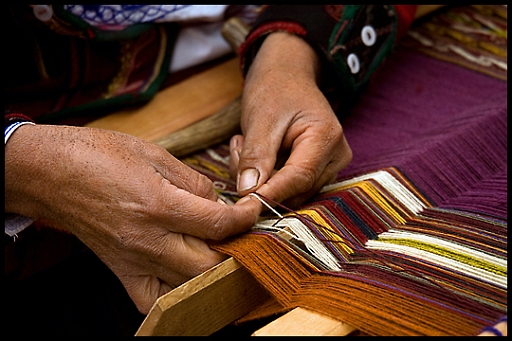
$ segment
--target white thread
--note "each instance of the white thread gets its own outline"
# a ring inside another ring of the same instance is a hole
[[[224,157],[220,156],[217,152],[212,149],[206,149],[207,154],[213,159],[222,163],[229,166],[230,162],[230,156]]]
[[[451,44],[449,45],[436,45],[430,40],[416,32],[411,31],[407,34],[419,41],[422,45],[426,46],[431,47],[441,52],[448,52],[449,50],[472,62],[489,68],[493,64],[502,69],[507,70],[507,63],[501,61],[489,56],[481,56],[477,57],[457,46]],[[459,26],[458,29],[462,29]],[[467,31],[469,29],[463,29]]]
[[[447,240],[419,233],[396,230],[397,229],[390,229],[389,231],[379,234],[379,239],[395,240],[396,239],[404,239],[437,246],[463,254],[469,257],[480,259],[490,263],[498,267],[507,267],[507,260],[502,258],[497,257],[475,249],[470,247],[451,242]]]
[[[230,191],[226,190],[227,185],[224,183],[220,181],[214,181],[213,184],[214,189],[218,189],[217,190],[222,192],[225,194],[236,196],[238,195],[238,193],[234,191]]]
[[[454,45],[449,45],[448,47],[454,52],[467,59],[470,61],[483,66],[488,67],[492,66],[492,64],[494,64],[498,67],[503,68],[501,69],[507,70],[507,64],[497,60],[495,58],[484,56],[475,56],[461,48],[458,47]]]
[[[426,207],[424,203],[416,197],[416,196],[389,173],[383,170],[380,170],[375,172],[366,174],[356,177],[337,183],[325,186],[320,192],[324,192],[341,187],[352,185],[359,182],[371,179],[376,181],[395,197],[395,199],[408,208],[412,213],[417,214],[421,212]]]
[[[507,64],[506,62],[502,62],[493,58],[489,58],[492,63],[496,65],[496,66],[501,68],[505,70],[506,72],[507,68]]]
[[[408,32],[408,35],[419,41],[422,45],[426,46],[431,47],[434,45],[432,41],[420,34],[416,32],[412,31]]]
[[[280,218],[284,218],[283,216],[272,207],[256,193],[254,191],[253,193],[249,193],[249,195],[254,197],[256,198],[264,205],[268,208],[276,215]]]
[[[474,18],[482,24],[486,26],[494,31],[501,31],[499,27],[495,25],[492,21],[488,20],[484,17],[478,14],[474,14]]]
[[[234,204],[235,202],[231,200],[226,196],[223,194],[225,194],[236,196],[239,194],[237,192],[229,191],[226,190],[227,185],[223,182],[218,180],[213,182],[213,188],[217,190],[217,194],[225,203],[230,204]]]
[[[318,238],[310,229],[310,228],[297,218],[292,216],[292,217],[283,219],[282,223],[285,219],[288,224],[288,226],[294,233],[298,235],[303,242],[310,253],[324,265],[328,270],[333,271],[341,271],[339,261],[324,244]]]
[[[423,262],[431,262],[437,266],[446,267],[489,282],[498,285],[507,289],[507,278],[482,269],[478,269],[466,264],[449,259],[445,257],[412,247],[375,240],[369,240],[365,246],[369,249],[380,251],[396,252],[402,254],[411,256],[417,258],[422,259]]]
[[[227,187],[225,183],[217,180],[213,182],[213,186],[216,190],[217,189],[221,191],[224,191],[226,188]]]
[[[494,35],[493,32],[480,28],[476,28],[467,26],[459,23],[455,23],[451,25],[451,27],[457,30],[461,31],[465,33],[473,33],[480,34],[488,36],[492,36]]]
[[[269,219],[261,221],[254,225],[252,229],[273,230],[285,233],[292,238],[302,242],[311,255],[319,261],[324,267],[330,271],[341,271],[341,269],[339,261],[331,252],[305,224],[295,216],[284,217],[259,196],[257,193],[249,193],[256,198],[276,215],[281,219]],[[284,227],[276,227],[276,223]],[[284,229],[287,228],[291,231],[291,233]]]
[[[482,56],[475,56],[469,52],[457,46],[450,44],[448,47],[455,53],[467,59],[468,60],[480,65],[485,66],[487,67],[492,65],[492,63]]]
[[[227,204],[231,205],[235,204],[235,202],[231,200],[227,197],[219,193],[217,193],[217,194],[221,200],[222,200]]]
[[[279,220],[271,219],[268,219],[257,222],[253,228],[254,229],[266,230],[269,231],[280,232],[287,235],[292,239],[298,240],[304,243],[304,241],[300,239],[300,238],[284,228],[287,226],[281,227],[275,223],[279,222]]]
[[[259,230],[281,232],[298,241],[302,242],[306,248],[309,254],[325,267],[328,271],[341,271],[340,262],[309,228],[295,216],[290,216],[279,220],[277,219],[268,219],[259,222],[253,226],[253,230]]]

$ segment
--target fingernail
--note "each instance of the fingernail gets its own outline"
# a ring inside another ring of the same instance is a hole
[[[221,204],[225,204],[227,203],[220,198],[219,199],[218,197],[217,202]]]
[[[259,177],[259,173],[257,169],[251,168],[247,169],[246,169],[240,174],[238,182],[238,190],[241,191],[245,191],[250,189],[256,186],[258,182]]]

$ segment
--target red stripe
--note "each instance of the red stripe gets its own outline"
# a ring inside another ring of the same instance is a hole
[[[33,122],[35,121],[31,118],[23,114],[19,113],[8,113],[10,114],[5,114],[5,120],[15,120],[15,119],[28,121]]]

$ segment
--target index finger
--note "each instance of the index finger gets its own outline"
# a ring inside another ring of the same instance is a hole
[[[306,140],[298,144],[292,151],[289,158],[283,167],[278,171],[264,184],[257,191],[257,192],[278,202],[297,196],[307,194],[307,196],[311,195],[318,191],[324,185],[332,181],[336,176],[339,171],[349,164],[352,158],[352,152],[344,136],[342,136],[341,142],[335,145],[331,151],[324,146],[313,145]]]
[[[221,240],[233,235],[248,231],[256,223],[261,211],[261,205],[255,200],[248,200],[244,204],[236,205],[228,205],[197,196],[185,190],[174,187],[171,196],[166,202],[168,206],[165,210],[170,213],[172,223],[170,229],[174,232],[188,234],[203,239]],[[170,217],[166,214],[164,218],[168,225]]]

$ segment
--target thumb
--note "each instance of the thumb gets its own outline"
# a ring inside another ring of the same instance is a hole
[[[231,173],[236,176],[236,183],[238,193],[243,196],[255,191],[271,177],[275,167],[278,153],[281,143],[281,139],[277,137],[254,138],[254,134],[247,134],[246,138],[240,137],[232,140],[230,144],[232,164],[230,166]]]

